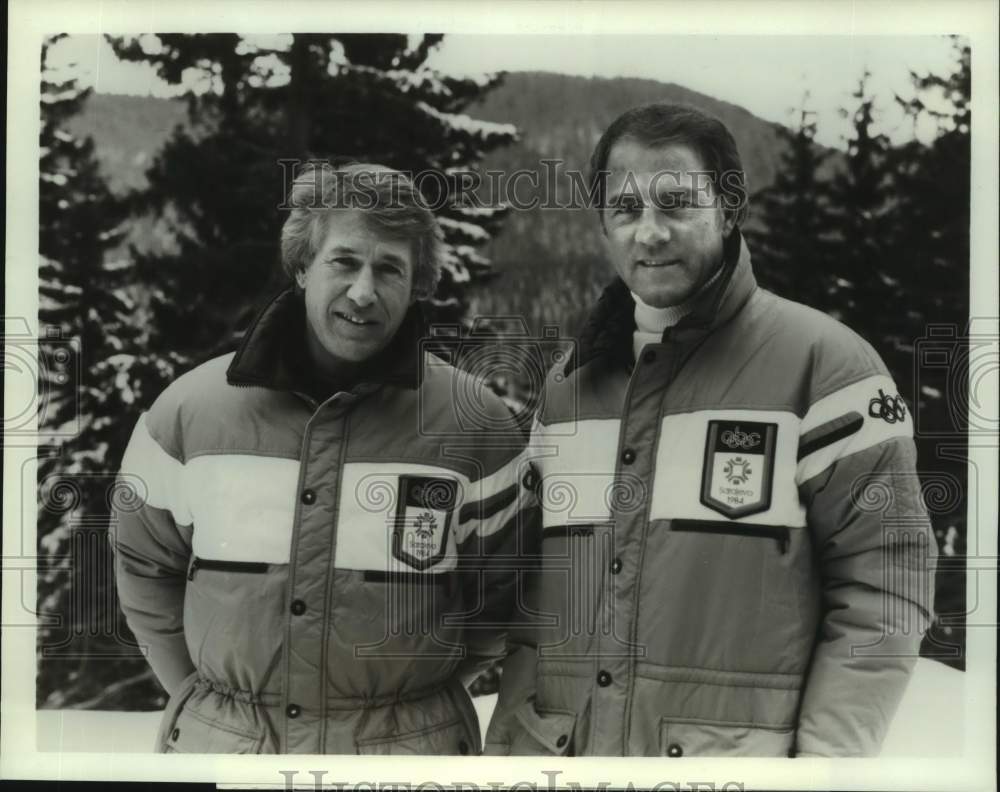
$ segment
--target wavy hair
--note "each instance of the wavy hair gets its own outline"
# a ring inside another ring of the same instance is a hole
[[[382,232],[391,238],[411,241],[414,253],[412,294],[415,299],[429,299],[435,292],[440,276],[444,246],[442,229],[413,182],[403,173],[378,164],[352,163],[335,167],[326,162],[313,161],[304,166],[294,181],[287,203],[292,208],[281,231],[281,261],[284,272],[294,281],[296,273],[304,271],[315,258],[325,239],[331,212],[343,209],[360,209],[365,222],[374,230]]]

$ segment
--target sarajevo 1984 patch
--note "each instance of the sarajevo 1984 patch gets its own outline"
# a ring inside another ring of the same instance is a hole
[[[702,478],[701,502],[709,508],[731,518],[737,518],[764,511],[770,507],[772,493],[776,440],[778,424],[722,420],[709,421]]]
[[[425,477],[402,475],[399,479],[396,503],[396,517],[392,541],[392,555],[412,568],[423,570],[439,562],[446,554],[448,534],[457,496],[457,480],[440,477]]]

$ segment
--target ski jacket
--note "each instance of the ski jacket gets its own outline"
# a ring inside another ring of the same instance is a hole
[[[315,398],[303,373],[304,312],[299,294],[284,292],[261,313],[236,353],[210,360],[172,383],[139,420],[124,458],[120,479],[136,497],[117,509],[111,534],[120,602],[129,624],[169,696],[156,749],[167,752],[242,753],[458,754],[480,751],[478,720],[461,678],[503,654],[502,624],[512,604],[514,570],[495,561],[514,544],[521,510],[530,507],[531,493],[519,482],[524,441],[505,405],[479,382],[419,348],[420,325],[414,311],[353,389]],[[488,441],[460,414],[463,394],[497,426],[509,425],[504,442]]]
[[[868,756],[876,754],[910,675],[932,613],[935,548],[917,477],[911,418],[882,361],[866,342],[829,316],[758,289],[745,245],[737,232],[727,244],[722,276],[699,300],[694,311],[633,359],[634,301],[620,279],[604,292],[567,363],[551,373],[530,446],[542,511],[541,568],[530,580],[518,627],[511,632],[497,709],[487,735],[486,753],[598,755]]]

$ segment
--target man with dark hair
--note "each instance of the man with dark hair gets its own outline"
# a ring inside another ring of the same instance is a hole
[[[568,362],[551,373],[533,431],[531,455],[540,472],[541,570],[528,576],[518,624],[510,637],[498,705],[487,736],[487,752],[506,754],[713,756],[869,756],[877,753],[916,660],[922,634],[931,619],[934,542],[921,500],[910,417],[881,359],[864,340],[826,315],[758,289],[740,227],[747,210],[742,166],[733,137],[721,122],[695,109],[655,103],[628,111],[611,125],[597,145],[592,162],[607,255],[619,275],[598,301]]]
[[[111,532],[120,605],[169,698],[156,749],[166,752],[237,753],[460,754],[480,751],[478,718],[462,683],[503,652],[502,633],[476,626],[503,623],[513,599],[513,575],[493,561],[515,547],[519,515],[532,496],[520,483],[522,442],[507,407],[480,383],[438,360],[426,365],[420,347],[422,321],[418,301],[433,295],[441,264],[441,229],[410,181],[384,167],[316,165],[296,179],[282,236],[282,261],[290,286],[262,311],[235,353],[211,360],[174,381],[139,420],[122,463],[122,481],[135,489],[134,508],[119,509]],[[478,393],[479,405],[497,425],[509,420],[510,441],[500,444],[462,426],[450,401],[455,389]]]

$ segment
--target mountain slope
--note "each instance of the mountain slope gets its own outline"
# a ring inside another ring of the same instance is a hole
[[[613,119],[629,108],[645,102],[662,101],[694,105],[718,117],[732,131],[743,159],[750,191],[755,192],[771,183],[783,148],[778,133],[778,125],[762,120],[742,108],[672,84],[633,78],[588,78],[541,72],[516,72],[507,74],[503,84],[484,98],[473,109],[477,117],[493,121],[511,120],[521,130],[523,147],[542,156],[565,158],[570,167],[585,167],[593,147],[600,135]]]

